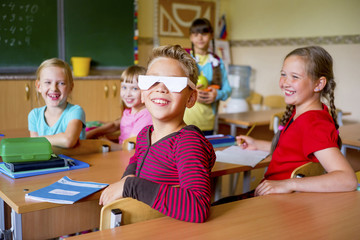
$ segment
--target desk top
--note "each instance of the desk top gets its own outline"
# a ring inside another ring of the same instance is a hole
[[[25,128],[21,128],[17,129],[13,129],[1,130],[0,128],[0,134],[3,134],[4,136],[1,135],[0,137],[0,141],[3,138],[15,138],[26,137],[30,137],[30,131]]]
[[[91,167],[80,169],[48,174],[17,179],[13,179],[2,174],[0,174],[0,197],[18,213],[22,213],[55,207],[61,205],[52,203],[35,201],[33,200],[25,199],[25,193],[33,191],[42,188],[55,182],[65,176],[77,181],[90,181],[104,183],[112,183],[120,180],[128,164],[130,157],[134,154],[134,150],[132,151],[118,151],[106,153],[101,153],[81,155],[76,156],[76,159],[89,163]],[[95,200],[100,198],[100,191],[82,200],[81,201]],[[23,190],[28,188],[28,191]]]
[[[134,154],[134,150],[130,151],[117,151],[106,153],[99,153],[74,156],[77,159],[89,163],[91,167],[82,169],[61,172],[36,176],[17,179],[13,179],[2,174],[0,174],[0,197],[18,213],[22,213],[55,207],[60,205],[54,203],[42,202],[26,199],[25,198],[26,193],[42,188],[52,183],[57,181],[65,175],[74,180],[81,181],[90,181],[110,184],[120,180],[128,164],[130,157]],[[216,162],[212,170],[211,177],[216,177],[228,174],[245,171],[253,169],[253,167],[219,162]],[[101,192],[98,192],[80,201],[98,200]],[[256,168],[262,168],[268,166],[270,162],[267,158],[254,167]],[[28,189],[28,191],[24,191],[24,189]]]
[[[339,128],[340,135],[342,140],[343,144],[350,145],[358,147],[360,147],[360,123],[356,123],[358,124],[354,124],[344,125]]]
[[[70,238],[75,240],[121,239],[226,239],[287,239],[353,239],[359,235],[360,215],[360,192],[348,192],[346,193],[298,193],[270,195],[248,199],[216,206],[211,208],[209,219],[204,223],[189,223],[165,217],[111,229],[85,234]]]
[[[248,127],[251,126],[256,123],[256,125],[260,126],[261,125],[268,125],[270,122],[273,114],[285,111],[285,109],[270,109],[272,110],[251,111],[236,113],[225,113],[219,114],[219,121],[227,123],[240,125]]]

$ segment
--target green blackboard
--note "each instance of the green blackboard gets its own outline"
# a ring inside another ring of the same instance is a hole
[[[134,19],[133,21],[134,11],[134,0],[65,0],[64,4],[65,34],[65,52],[66,60],[69,61],[72,56],[92,57],[92,66],[99,67],[125,67],[133,64],[134,60],[133,53]]]
[[[58,55],[57,15],[57,0],[18,0],[14,1],[6,0],[0,0],[0,67],[13,67],[36,66],[44,60]]]
[[[133,39],[134,33],[134,0],[0,0],[0,71],[19,68],[36,68],[43,60],[54,57],[64,58],[69,64],[71,56],[84,56],[93,58],[92,67],[105,68],[123,68],[134,63],[134,43]]]

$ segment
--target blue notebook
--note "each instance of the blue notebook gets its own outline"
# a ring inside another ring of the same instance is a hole
[[[65,159],[69,160],[74,164],[69,166],[64,167],[52,168],[35,170],[16,172],[12,172],[5,166],[3,162],[0,163],[0,172],[14,179],[33,176],[46,174],[64,171],[86,168],[90,166],[89,164],[75,159],[61,154],[58,155],[58,156]]]
[[[231,146],[235,145],[236,140],[234,136],[228,135],[219,134],[217,135],[210,135],[206,136],[206,137],[213,146],[214,148],[223,147]]]
[[[40,201],[44,201],[49,202],[61,204],[72,204],[77,201],[108,186],[108,184],[92,182],[88,182],[76,181],[72,180],[65,175],[63,178],[52,184],[43,188],[36,190],[25,195],[26,198]]]

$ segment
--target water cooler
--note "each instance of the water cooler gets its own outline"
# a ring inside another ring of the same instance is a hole
[[[250,85],[251,67],[242,65],[229,65],[229,69],[228,76],[229,83],[232,88],[232,92],[231,97],[228,101],[224,110],[226,113],[230,113],[243,112],[250,110],[248,104],[245,99],[250,96]]]

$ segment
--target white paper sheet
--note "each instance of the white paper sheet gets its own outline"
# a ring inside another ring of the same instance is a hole
[[[216,161],[221,162],[236,164],[239,164],[254,167],[269,154],[269,152],[256,150],[245,150],[238,146],[232,146],[220,151],[216,151],[216,157],[217,157]]]

